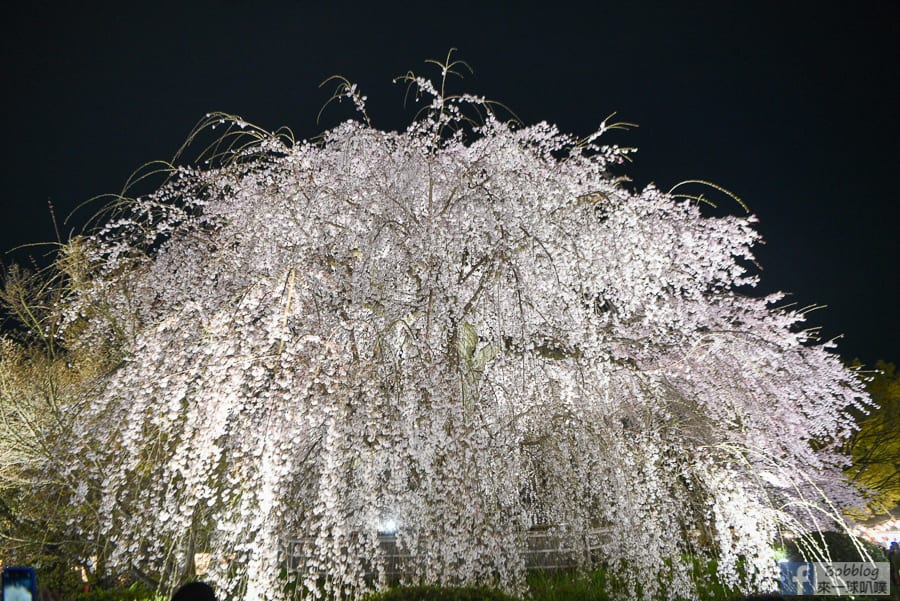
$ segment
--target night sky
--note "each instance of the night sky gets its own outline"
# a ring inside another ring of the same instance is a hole
[[[652,181],[664,190],[685,179],[710,180],[738,194],[758,217],[766,245],[758,249],[763,291],[785,290],[798,305],[828,305],[808,316],[827,339],[842,335],[837,347],[844,358],[900,360],[900,255],[897,192],[900,82],[900,2],[761,2],[476,2],[358,3],[186,0],[182,2],[28,2],[5,8],[0,30],[4,154],[0,192],[0,250],[57,239],[47,202],[54,204],[63,240],[101,206],[96,203],[64,220],[77,205],[96,195],[119,192],[130,174],[147,161],[171,158],[196,123],[209,111],[225,111],[268,129],[289,126],[298,138],[309,138],[353,115],[349,103],[327,107],[319,124],[315,118],[332,91],[317,86],[330,75],[343,74],[369,96],[369,113],[376,127],[401,130],[415,110],[403,108],[404,87],[391,81],[408,70],[434,76],[424,59],[443,59],[452,46],[475,72],[454,84],[456,92],[474,92],[505,103],[525,123],[547,120],[574,134],[590,134],[610,112],[640,127],[610,136],[608,141],[640,149],[624,172],[639,189]],[[2,261],[43,259],[47,245],[5,254]],[[741,213],[739,205],[713,194],[722,211]]]

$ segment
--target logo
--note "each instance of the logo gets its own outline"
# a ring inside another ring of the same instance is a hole
[[[779,564],[780,568],[780,582],[782,595],[814,595],[816,591],[815,584],[815,571],[814,564],[810,562],[783,562]]]
[[[825,595],[888,595],[890,591],[889,578],[889,564],[885,562],[868,563],[863,562],[783,562],[779,564],[781,594],[786,596]]]

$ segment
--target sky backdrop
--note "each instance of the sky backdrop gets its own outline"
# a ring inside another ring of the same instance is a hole
[[[841,336],[837,349],[846,358],[900,360],[900,216],[897,193],[900,87],[900,3],[888,1],[604,2],[469,2],[367,3],[198,0],[135,2],[27,2],[6,9],[0,28],[2,103],[6,138],[0,184],[0,251],[57,239],[48,203],[53,205],[63,241],[102,205],[95,202],[69,216],[78,205],[96,195],[119,192],[132,171],[151,160],[169,160],[204,114],[221,110],[268,129],[289,126],[298,138],[309,138],[353,115],[349,104],[327,106],[318,124],[315,118],[333,90],[317,87],[330,75],[343,74],[367,93],[372,124],[383,129],[404,129],[416,109],[403,107],[404,87],[391,81],[409,70],[436,76],[424,59],[443,59],[452,46],[475,71],[453,84],[457,92],[473,92],[504,103],[526,124],[546,120],[571,133],[590,134],[609,113],[640,126],[608,137],[610,142],[639,148],[624,173],[638,189],[652,182],[664,190],[685,179],[709,180],[738,194],[758,218],[766,244],[758,249],[763,291],[785,290],[797,306],[826,305],[809,315],[809,325],[821,326],[823,340]],[[4,254],[2,261],[43,260],[49,245]],[[707,193],[726,212],[742,213],[739,206],[726,198]]]

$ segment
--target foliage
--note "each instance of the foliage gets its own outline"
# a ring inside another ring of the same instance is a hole
[[[537,601],[561,601],[565,600],[578,601],[606,601],[609,597],[609,589],[606,572],[602,568],[586,574],[575,574],[564,572],[555,573],[537,572],[528,575],[529,600]]]
[[[92,446],[88,440],[77,451],[71,447],[73,416],[91,398],[97,378],[110,370],[111,364],[99,345],[83,352],[69,352],[65,347],[67,341],[59,329],[61,315],[58,310],[63,288],[60,284],[66,273],[63,254],[52,277],[28,272],[13,265],[5,275],[0,300],[5,309],[17,319],[18,328],[9,328],[0,338],[0,555],[6,563],[38,566],[43,586],[62,593],[74,592],[83,586],[82,574],[95,575],[102,546],[97,536],[97,517],[91,503],[71,504],[71,496],[87,485],[76,466],[83,460],[89,460]],[[72,524],[78,524],[79,535],[74,538]]]
[[[616,597],[615,592],[621,580],[601,567],[586,573],[575,573],[563,571],[555,572],[537,572],[528,575],[528,600],[533,601],[605,601]],[[699,562],[688,559],[691,569],[690,576],[696,583],[696,592],[690,598],[706,601],[724,601],[741,597],[737,592],[722,586],[718,580],[715,562]],[[667,598],[667,591],[661,590],[656,594],[659,599]]]
[[[394,588],[382,593],[378,593],[365,597],[365,601],[517,601],[512,597],[499,591],[477,587],[453,587],[445,588],[434,586],[415,586]]]
[[[823,560],[839,562],[854,562],[867,561],[882,562],[887,561],[884,551],[880,546],[860,538],[854,537],[846,533],[826,531],[816,534],[817,544],[812,549],[803,541],[787,541],[782,545],[786,558],[791,561],[818,561]]]
[[[82,592],[77,594],[72,597],[72,601],[164,601],[168,598],[157,594],[156,592],[145,587],[139,584],[135,584],[127,588],[101,589],[95,589],[88,592]]]
[[[878,361],[865,387],[876,406],[858,417],[859,428],[845,441],[845,449],[852,459],[852,464],[845,471],[848,477],[869,491],[867,511],[862,517],[888,514],[900,504],[900,377],[893,363]]]
[[[754,283],[752,246],[759,240],[752,216],[705,217],[695,196],[649,188],[633,193],[609,172],[628,152],[596,141],[612,124],[585,138],[570,136],[545,123],[524,127],[499,119],[485,99],[444,92],[453,64],[444,64],[440,85],[410,73],[405,79],[425,107],[405,132],[384,132],[370,126],[363,96],[343,79],[337,95],[354,100],[366,122],[345,121],[316,140],[299,142],[214,114],[196,135],[222,125],[226,130],[201,167],[175,167],[157,192],[115,202],[96,231],[67,243],[53,331],[41,330],[44,340],[62,340],[68,357],[98,357],[101,368],[61,403],[66,431],[66,504],[93,514],[96,534],[72,523],[74,535],[96,543],[106,571],[141,571],[171,587],[190,575],[196,550],[212,554],[209,575],[224,597],[281,598],[290,592],[277,577],[290,538],[300,593],[346,598],[387,589],[389,565],[378,531],[395,521],[404,585],[487,586],[518,594],[526,590],[523,551],[529,529],[545,527],[571,548],[600,531],[607,541],[595,555],[582,553],[583,568],[604,561],[621,581],[622,596],[696,595],[688,555],[717,561],[717,575],[727,587],[755,588],[775,575],[770,544],[780,529],[801,530],[831,525],[857,497],[841,477],[840,443],[854,428],[848,407],[863,408],[866,398],[854,374],[798,327],[803,315],[774,308],[781,295],[754,299],[735,290]]]

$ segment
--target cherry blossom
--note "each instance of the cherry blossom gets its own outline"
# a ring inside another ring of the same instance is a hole
[[[110,543],[109,569],[131,566],[174,580],[197,550],[211,554],[210,578],[221,592],[250,600],[328,593],[340,599],[387,586],[386,561],[379,534],[389,523],[403,556],[404,582],[485,584],[516,592],[524,589],[526,537],[545,528],[570,545],[582,545],[587,532],[603,533],[599,550],[580,559],[583,569],[602,562],[620,571],[629,595],[693,595],[689,557],[717,561],[722,580],[747,590],[765,585],[774,574],[772,543],[785,531],[798,533],[831,525],[857,497],[842,478],[838,442],[855,427],[847,409],[867,402],[858,381],[829,349],[808,337],[801,313],[777,307],[783,296],[754,297],[753,246],[760,241],[753,215],[708,216],[698,201],[651,187],[633,192],[615,173],[631,151],[597,143],[610,121],[586,139],[563,133],[548,123],[526,126],[503,120],[483,97],[446,95],[443,86],[412,75],[407,80],[426,107],[404,132],[381,131],[370,124],[363,95],[345,79],[337,96],[349,98],[365,118],[343,122],[313,141],[295,141],[223,115],[210,115],[206,125],[226,129],[221,148],[204,163],[175,168],[156,192],[123,202],[94,233],[74,241],[89,267],[62,307],[72,345],[121,349],[121,362],[77,416],[71,452],[84,457],[71,468],[96,488],[98,520]],[[296,573],[298,589],[286,589],[282,571],[287,541],[305,541]]]

